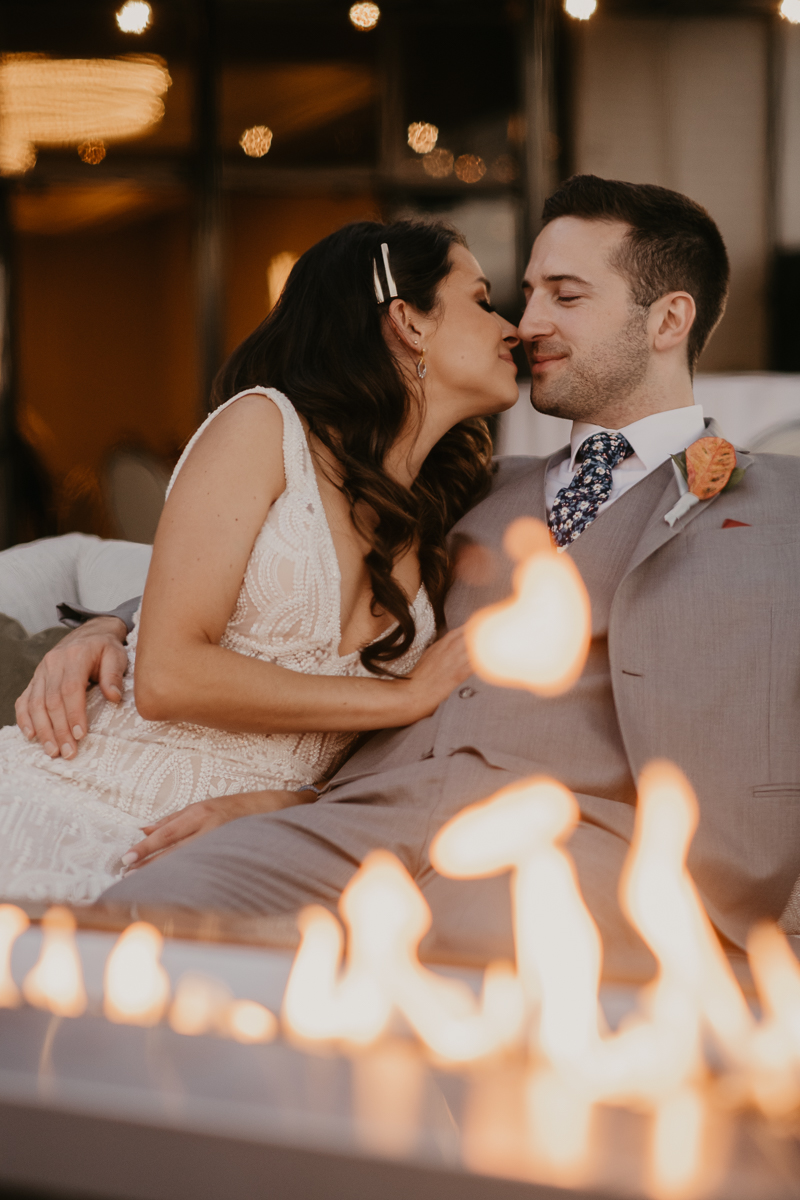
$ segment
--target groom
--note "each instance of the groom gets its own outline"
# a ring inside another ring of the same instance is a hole
[[[745,474],[736,488],[697,504],[671,526],[664,519],[681,495],[672,458],[703,437],[718,433],[693,400],[692,377],[699,354],[723,314],[729,266],[722,238],[709,215],[688,198],[663,188],[577,176],[549,198],[524,280],[527,305],[520,327],[532,373],[532,401],[537,410],[573,420],[571,444],[550,458],[501,460],[491,493],[457,524],[454,543],[468,552],[447,600],[447,622],[457,627],[477,609],[509,595],[512,565],[501,551],[503,531],[519,515],[540,517],[576,563],[586,583],[592,603],[593,639],[584,674],[567,695],[547,700],[472,678],[416,726],[376,734],[348,760],[318,802],[232,821],[123,879],[103,899],[267,915],[292,912],[313,901],[331,906],[369,851],[384,846],[399,856],[424,892],[434,913],[433,947],[494,956],[511,952],[508,878],[458,882],[437,877],[428,860],[429,844],[440,826],[462,808],[529,774],[552,774],[576,793],[582,818],[569,844],[587,903],[601,928],[610,974],[642,973],[649,954],[620,914],[616,885],[633,833],[637,776],[648,759],[665,756],[683,768],[697,791],[701,817],[688,862],[711,918],[726,944],[741,947],[754,919],[780,916],[800,869],[800,460],[768,455],[737,455]],[[82,653],[98,660],[104,643],[85,629]]]

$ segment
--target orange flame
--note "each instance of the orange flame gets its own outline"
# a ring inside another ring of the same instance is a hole
[[[784,1116],[800,1105],[800,967],[784,935],[772,924],[760,923],[751,930],[748,939],[748,956],[762,1006],[763,1020],[754,1032],[749,1055],[749,1090],[753,1100],[768,1117]]]
[[[234,1000],[229,987],[220,981],[200,974],[188,973],[181,978],[169,1011],[169,1023],[174,1031],[189,1036],[214,1033],[245,1043],[269,1042],[277,1035],[278,1025],[275,1015],[260,1004],[250,1000]]]
[[[24,911],[13,904],[0,905],[0,1007],[16,1007],[21,1001],[21,995],[12,977],[10,964],[13,945],[19,935],[29,927],[29,920]]]
[[[650,1167],[650,1193],[656,1197],[673,1200],[694,1195],[701,1189],[703,1170],[703,1135],[707,1114],[707,1104],[698,1089],[689,1087],[678,1090],[660,1101],[655,1111],[652,1132]]]
[[[144,922],[137,922],[127,928],[119,938],[107,960],[104,977],[104,1013],[113,1022],[149,1026],[158,1023],[164,1013],[170,994],[169,977],[159,961],[163,937],[153,926]]]
[[[698,1015],[705,1018],[721,1046],[736,1058],[752,1029],[752,1019],[746,1002],[686,867],[687,852],[698,821],[698,805],[690,783],[678,768],[665,760],[649,763],[640,777],[636,829],[620,885],[623,908],[659,961],[661,983],[690,997]]]
[[[352,1063],[354,1112],[358,1139],[364,1148],[373,1153],[400,1157],[413,1152],[418,1137],[425,1078],[425,1066],[419,1049],[410,1042],[397,1039],[387,1039],[367,1053],[355,1055]]]
[[[39,960],[26,977],[23,984],[23,993],[26,1000],[34,1006],[46,1009],[59,1016],[74,1017],[80,1016],[86,1010],[87,1002],[81,963],[75,942],[76,921],[68,909],[57,906],[49,909],[42,920],[43,944]]]
[[[526,1092],[527,1140],[538,1178],[565,1186],[576,1186],[583,1182],[589,1164],[592,1128],[596,1108],[590,1096],[562,1073],[551,1069],[530,1072]]]
[[[588,595],[578,571],[568,556],[556,553],[545,525],[530,518],[514,521],[506,533],[504,543],[507,551],[518,563],[513,576],[514,598],[478,611],[466,624],[466,636],[469,655],[476,672],[488,682],[504,686],[524,688],[543,696],[559,694],[571,687],[583,670],[591,636],[591,616]]]
[[[230,989],[220,981],[200,974],[188,973],[181,978],[176,990],[174,999],[169,1011],[169,1024],[175,1032],[189,1036],[196,1036],[217,1030],[224,1020],[225,1014],[232,1000]]]
[[[233,1001],[229,1006],[223,1018],[223,1029],[234,1040],[247,1044],[271,1042],[278,1033],[278,1020],[269,1009],[254,1001],[242,999]]]
[[[570,791],[553,779],[541,778],[510,785],[488,800],[465,809],[440,830],[431,847],[431,862],[441,874],[454,878],[483,877],[511,869],[518,970],[530,1002],[540,1004],[538,1039],[540,1051],[554,1064],[582,1061],[598,1042],[598,995],[601,961],[601,945],[597,928],[582,898],[571,860],[559,844],[570,835],[578,820],[579,808]]]
[[[418,947],[431,922],[429,906],[400,861],[384,850],[371,853],[343,893],[339,907],[350,932],[346,969],[340,974],[344,940],[338,921],[324,909],[310,907],[301,914],[302,939],[284,995],[283,1020],[291,1034],[306,1040],[342,1040],[366,1045],[385,1032],[393,1010],[400,1013],[438,1056],[451,1061],[467,1061],[491,1053],[519,1038],[523,1012],[520,987],[510,967],[497,963],[487,973],[482,1001],[479,1005],[466,984],[428,972],[419,962]]]
[[[694,1081],[702,1073],[701,1020],[706,1021],[723,1047],[733,1054],[751,1028],[750,1013],[685,867],[686,853],[696,822],[696,801],[684,776],[668,763],[655,763],[642,776],[636,831],[621,887],[627,913],[659,960],[658,982],[644,994],[647,1007],[612,1036],[602,1036],[598,1000],[602,950],[597,928],[582,898],[572,862],[561,845],[578,820],[578,805],[569,791],[554,780],[542,778],[511,785],[488,800],[464,810],[439,832],[431,847],[431,861],[442,874],[462,878],[488,875],[511,869],[518,968],[530,1008],[539,1007],[533,1048],[593,1101],[656,1103]]]

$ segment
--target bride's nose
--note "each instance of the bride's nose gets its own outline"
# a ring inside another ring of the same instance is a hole
[[[503,332],[503,339],[507,346],[511,349],[515,348],[520,343],[520,339],[517,328],[505,319],[500,317],[500,321]]]

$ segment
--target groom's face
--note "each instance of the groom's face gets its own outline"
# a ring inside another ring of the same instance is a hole
[[[646,380],[650,358],[647,324],[648,310],[635,306],[628,281],[611,265],[628,227],[622,223],[563,217],[548,223],[535,241],[524,280],[526,307],[519,329],[531,369],[533,406],[542,413],[614,427],[624,426],[626,406]]]

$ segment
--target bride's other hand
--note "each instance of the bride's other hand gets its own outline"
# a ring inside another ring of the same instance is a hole
[[[160,857],[181,845],[235,819],[253,814],[276,811],[317,800],[317,793],[310,791],[269,790],[260,792],[244,793],[213,798],[191,804],[179,812],[166,817],[142,829],[147,836],[122,857],[123,864],[133,870],[143,866],[156,855]]]
[[[423,655],[408,679],[388,684],[392,691],[396,689],[399,706],[398,719],[392,723],[399,725],[410,724],[433,713],[438,706],[457,686],[465,681],[473,672],[468,656],[463,627],[459,627],[447,633],[433,644]]]
[[[72,758],[88,727],[86,708],[86,689],[91,682],[98,682],[106,699],[118,704],[122,696],[123,676],[127,668],[127,653],[124,646],[126,631],[124,623],[116,617],[100,617],[92,620],[69,633],[40,662],[29,685],[15,703],[17,724],[28,740],[38,739],[46,753],[52,757]]]

